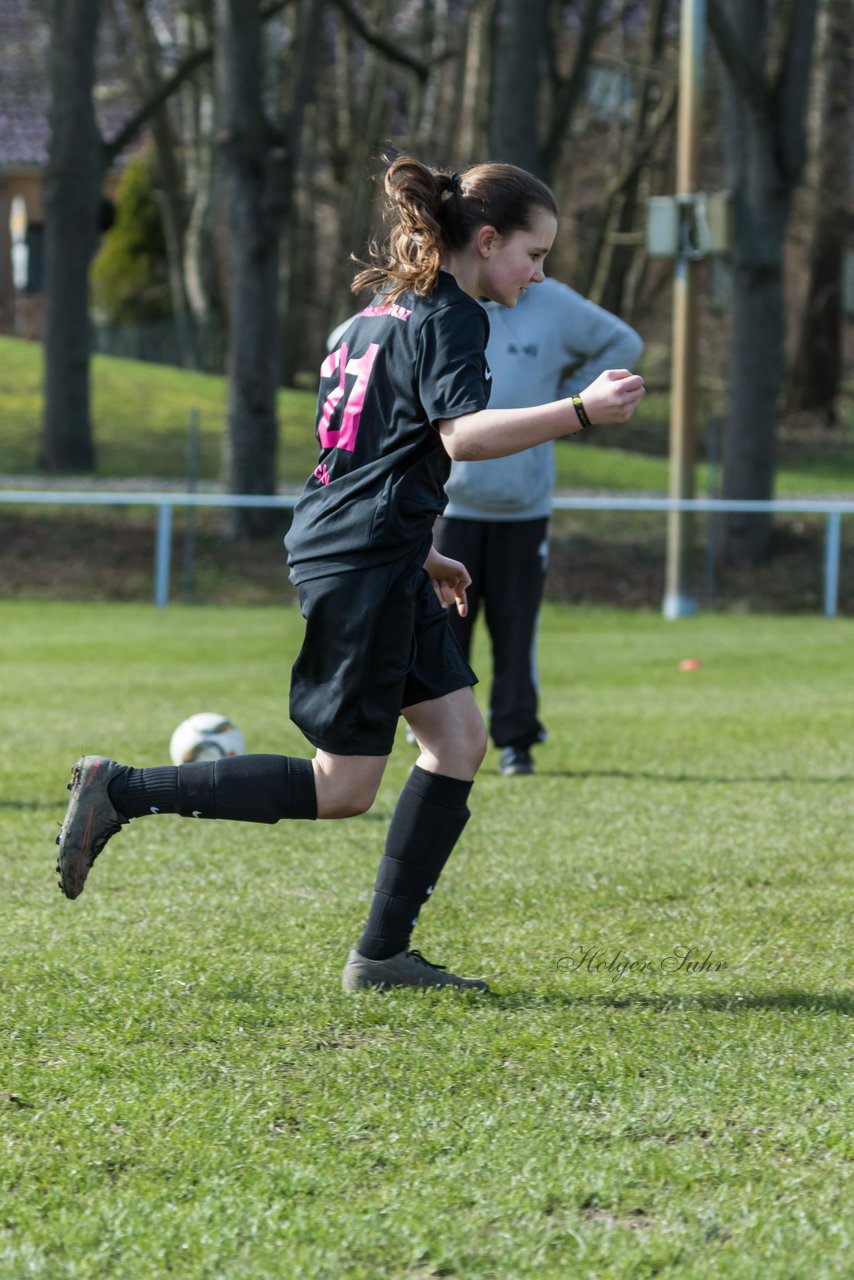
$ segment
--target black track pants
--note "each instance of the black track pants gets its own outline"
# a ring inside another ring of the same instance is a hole
[[[467,618],[460,618],[455,609],[449,609],[450,624],[468,657],[472,630],[482,608],[493,647],[493,681],[490,694],[490,730],[495,746],[528,747],[543,739],[545,733],[537,715],[539,698],[535,650],[537,619],[544,589],[547,552],[548,520],[512,521],[477,521],[442,517],[434,527],[434,544],[439,552],[464,563],[472,577]]]

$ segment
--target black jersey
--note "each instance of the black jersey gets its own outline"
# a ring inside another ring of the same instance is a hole
[[[386,562],[416,551],[429,541],[434,520],[444,510],[450,463],[438,430],[438,421],[482,410],[489,403],[490,377],[485,356],[489,327],[485,310],[459,287],[452,275],[441,271],[435,289],[425,298],[408,291],[392,306],[379,297],[353,320],[321,367],[316,430],[321,450],[317,466],[298,501],[286,543],[291,578],[295,583],[330,573]]]

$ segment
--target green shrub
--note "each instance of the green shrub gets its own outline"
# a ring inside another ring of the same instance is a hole
[[[151,148],[146,148],[130,161],[119,183],[115,223],[106,236],[92,269],[93,301],[96,312],[105,320],[112,323],[134,323],[157,321],[172,314],[165,235],[156,193],[155,159]]]

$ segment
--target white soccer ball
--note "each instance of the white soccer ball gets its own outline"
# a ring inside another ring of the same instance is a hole
[[[217,713],[198,713],[183,721],[175,730],[171,737],[169,750],[173,764],[178,765],[190,762],[214,760],[225,757],[241,755],[246,750],[244,735],[229,719]]]

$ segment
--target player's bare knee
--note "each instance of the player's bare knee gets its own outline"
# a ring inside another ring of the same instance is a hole
[[[319,753],[314,762],[318,818],[346,818],[365,813],[372,807],[379,787],[384,763],[366,768],[362,762],[353,764]]]
[[[353,817],[367,812],[372,807],[376,794],[376,789],[366,790],[360,791],[328,793],[321,790],[318,796],[318,819],[337,819]]]
[[[324,807],[323,811],[319,812],[319,818],[336,819],[343,819],[358,816],[368,811],[371,806],[368,802],[361,803],[352,799],[343,799]]]
[[[473,708],[472,713],[467,716],[460,736],[458,749],[463,749],[473,777],[484,760],[488,747],[488,731],[485,721],[477,709]]]
[[[459,766],[465,774],[473,778],[483,762],[488,748],[488,736],[486,726],[472,732],[463,745],[456,750],[462,755]]]
[[[369,811],[373,805],[377,792],[377,787],[365,787],[351,793],[345,800],[346,812],[340,815],[349,817],[363,814]]]
[[[484,759],[488,745],[488,736],[485,726],[481,729],[472,729],[465,738],[445,741],[435,745],[434,749],[423,748],[418,763],[429,771],[460,779],[473,779]]]
[[[475,773],[481,765],[486,755],[488,748],[488,731],[485,723],[482,719],[477,731],[472,738],[472,753]]]

